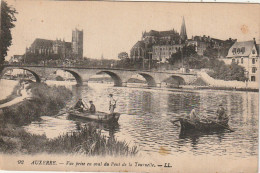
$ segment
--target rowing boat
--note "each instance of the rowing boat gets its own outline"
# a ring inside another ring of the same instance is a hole
[[[200,120],[194,121],[189,120],[191,119],[183,118],[179,118],[180,123],[181,125],[181,129],[183,130],[187,130],[194,129],[202,131],[207,131],[216,130],[229,129],[228,124],[228,119],[223,121],[210,120],[206,121],[198,121]]]
[[[110,114],[103,112],[97,112],[94,114],[87,112],[81,112],[74,110],[73,110],[69,112],[70,117],[79,118],[81,119],[94,121],[98,122],[107,123],[113,123],[118,122],[120,115],[119,113],[114,113]]]

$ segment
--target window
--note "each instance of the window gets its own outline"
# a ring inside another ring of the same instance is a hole
[[[243,58],[241,58],[241,64],[243,64]]]
[[[255,64],[255,58],[252,59],[252,64]]]
[[[255,50],[253,48],[252,53],[253,54],[255,54]]]
[[[258,68],[254,67],[252,69],[252,73],[256,73],[257,69]]]
[[[237,59],[237,64],[239,64],[239,59]]]
[[[232,63],[236,62],[235,61],[235,59],[232,59]]]
[[[237,54],[236,53],[236,48],[233,48],[232,51],[233,55]]]
[[[251,81],[255,81],[255,76],[251,76]]]
[[[246,53],[245,52],[245,47],[242,47],[241,50],[242,54]]]

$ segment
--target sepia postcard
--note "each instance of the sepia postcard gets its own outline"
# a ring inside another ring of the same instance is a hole
[[[0,75],[0,170],[27,171],[66,171],[99,172],[198,173],[253,173],[258,172],[259,116],[259,96],[260,4],[223,3],[136,2],[95,1],[1,0]]]

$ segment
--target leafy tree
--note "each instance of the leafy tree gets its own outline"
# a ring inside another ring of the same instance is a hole
[[[184,61],[184,64],[190,68],[191,69],[196,69],[207,68],[208,62],[208,58],[200,56],[201,55],[195,54],[194,54]]]
[[[15,9],[7,4],[5,1],[1,1],[1,26],[0,43],[0,65],[2,65],[5,59],[6,54],[7,56],[8,47],[12,44],[12,40],[11,29],[15,27],[14,23],[16,20],[15,14],[17,13]]]
[[[124,52],[122,52],[118,54],[118,58],[121,60],[124,59],[129,58],[128,53]]]
[[[219,54],[219,50],[215,48],[208,47],[207,49],[206,47],[206,49],[203,53],[204,56],[211,58],[218,58]]]
[[[179,49],[176,53],[172,54],[170,58],[168,60],[169,63],[173,65],[176,63],[181,62],[182,60],[184,61],[188,59],[194,55],[198,54],[197,53],[195,50],[195,46],[191,45],[186,45],[181,49]]]
[[[213,72],[209,73],[210,76],[216,79],[228,80],[232,80],[243,81],[247,80],[246,76],[245,75],[245,71],[244,67],[241,66],[235,63],[233,63],[230,65],[225,65],[225,63],[216,59],[215,60],[211,59],[212,60],[208,62],[210,63],[211,61],[212,63],[211,67],[212,65]]]

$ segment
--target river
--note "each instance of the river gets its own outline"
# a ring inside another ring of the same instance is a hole
[[[141,153],[151,155],[158,153],[162,148],[167,153],[171,155],[186,153],[197,155],[223,156],[224,155],[241,158],[256,156],[258,152],[258,93],[254,92],[225,91],[211,90],[184,90],[178,89],[174,90],[141,88],[129,87],[114,87],[108,84],[89,83],[89,86],[77,87],[71,86],[74,94],[74,104],[76,99],[80,97],[87,102],[91,100],[94,102],[98,111],[108,112],[109,93],[113,93],[117,102],[117,106],[116,111],[122,113],[117,125],[110,127],[108,125],[94,124],[108,137],[114,136],[119,140],[125,140],[131,145],[137,145]],[[205,134],[194,134],[180,135],[180,126],[171,124],[170,120],[174,119],[182,114],[190,112],[192,108],[197,108],[201,114],[213,114],[216,110],[216,108],[219,103],[226,105],[226,110],[231,117],[229,125],[235,132],[224,131],[219,133]],[[67,113],[56,118],[50,117],[42,117],[42,121],[33,123],[24,127],[27,131],[37,134],[46,134],[47,137],[54,138],[64,133],[76,130],[79,123],[82,125],[90,123],[85,121],[67,119]]]

